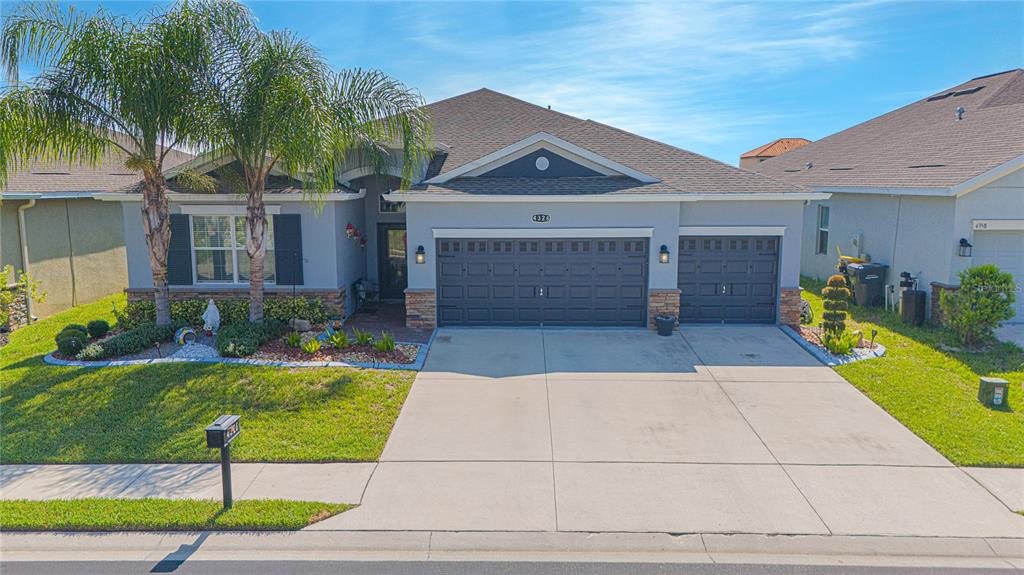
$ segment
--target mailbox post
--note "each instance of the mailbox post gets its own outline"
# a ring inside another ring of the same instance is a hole
[[[240,417],[236,415],[222,415],[206,428],[206,439],[208,448],[219,448],[221,453],[221,462],[223,497],[223,504],[225,509],[231,508],[233,504],[230,463],[230,444],[240,432]]]

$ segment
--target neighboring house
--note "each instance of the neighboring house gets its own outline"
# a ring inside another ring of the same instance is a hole
[[[828,197],[601,124],[566,115],[485,89],[427,105],[434,124],[436,147],[429,163],[418,167],[414,186],[398,191],[398,177],[372,177],[370,168],[349,162],[339,170],[338,190],[323,197],[319,210],[310,205],[295,181],[281,173],[267,187],[266,204],[273,221],[267,293],[323,297],[339,316],[354,311],[353,283],[361,279],[378,285],[382,298],[405,302],[408,325],[419,327],[442,325],[648,326],[657,314],[681,315],[681,322],[797,323],[799,314],[799,260],[803,202]],[[220,194],[171,193],[172,227],[170,270],[172,299],[247,294],[245,243],[235,239],[245,202],[223,185]],[[128,190],[105,198],[124,202],[131,298],[149,297],[151,283],[137,210],[138,193]],[[231,174],[233,164],[201,158],[188,165],[202,173]]]
[[[47,293],[45,302],[33,304],[32,315],[43,317],[73,306],[91,302],[121,290],[127,285],[127,270],[121,209],[117,205],[96,201],[95,195],[116,190],[140,180],[139,176],[123,168],[123,156],[112,152],[95,167],[78,164],[31,162],[25,168],[11,174],[6,186],[0,190],[0,266],[9,265],[29,272]],[[173,165],[192,157],[173,150],[168,156],[168,164]]]
[[[804,274],[821,279],[834,271],[837,245],[844,254],[863,255],[889,266],[887,284],[898,284],[900,271],[917,275],[922,290],[934,282],[930,310],[937,311],[937,291],[957,283],[959,271],[983,264],[995,264],[1014,275],[1019,287],[1024,284],[1024,70],[1017,69],[974,79],[755,166],[757,172],[820,192],[832,193],[830,199],[810,201],[805,211],[802,268]],[[1015,321],[1024,321],[1024,290],[1018,289]]]
[[[756,164],[783,154],[787,152],[804,146],[812,142],[804,138],[780,138],[767,144],[760,146],[741,155],[740,160],[740,167],[744,169],[752,169]]]

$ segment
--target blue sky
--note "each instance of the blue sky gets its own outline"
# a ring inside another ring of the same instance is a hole
[[[971,78],[1024,65],[1024,2],[758,2],[754,3],[440,2],[299,2],[263,1],[250,3],[264,28],[289,28],[310,39],[336,68],[377,67],[418,89],[429,102],[485,86],[580,117],[589,118],[735,164],[740,153],[781,136],[797,136],[817,139]],[[114,12],[143,13],[152,3],[102,3]]]

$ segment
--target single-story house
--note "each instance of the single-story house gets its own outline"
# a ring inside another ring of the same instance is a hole
[[[804,202],[829,197],[787,182],[760,175],[596,122],[580,119],[483,88],[428,105],[436,140],[431,160],[418,167],[414,185],[400,190],[398,174],[380,177],[354,160],[338,169],[338,188],[313,206],[295,180],[279,172],[267,186],[266,205],[272,220],[266,293],[323,297],[339,316],[350,314],[356,305],[355,282],[365,281],[385,300],[404,301],[409,326],[649,326],[657,314],[679,315],[681,322],[742,323],[798,323],[799,313],[799,264]],[[245,202],[224,185],[218,194],[193,194],[183,190],[171,191],[172,233],[169,272],[172,298],[246,295],[248,259],[239,233]],[[103,196],[123,203],[130,297],[148,297],[152,287],[134,189]],[[231,162],[203,156],[187,166],[217,176],[235,168]]]
[[[920,289],[931,290],[931,313],[938,312],[938,292],[958,284],[958,271],[984,264],[993,264],[1014,275],[1019,287],[1014,322],[1024,321],[1024,69],[1015,69],[974,79],[751,167],[759,173],[832,196],[827,199],[809,201],[804,216],[801,269],[808,276],[822,278],[834,272],[837,245],[844,254],[865,256],[889,266],[887,284],[897,285],[904,270],[918,278]]]
[[[45,301],[32,306],[32,315],[42,317],[122,291],[128,284],[121,206],[95,200],[95,195],[115,191],[140,180],[140,176],[125,169],[120,153],[112,152],[95,167],[76,163],[32,162],[10,175],[6,186],[0,189],[0,267],[10,265],[16,270],[27,270],[47,293]],[[190,155],[172,149],[167,158],[169,166],[187,160]]]

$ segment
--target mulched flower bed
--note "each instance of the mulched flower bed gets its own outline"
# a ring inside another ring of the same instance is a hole
[[[420,348],[416,345],[398,344],[393,352],[382,352],[375,349],[370,345],[352,345],[344,349],[340,350],[325,344],[314,354],[307,353],[300,348],[290,347],[282,340],[278,339],[264,344],[257,353],[249,357],[253,359],[280,361],[305,361],[309,362],[328,361],[371,363],[411,364],[415,362]]]
[[[824,348],[821,343],[821,338],[822,330],[819,328],[805,325],[801,325],[799,332],[803,339],[817,346]],[[869,337],[864,337],[856,347],[859,349],[873,349],[879,345],[871,342]]]

